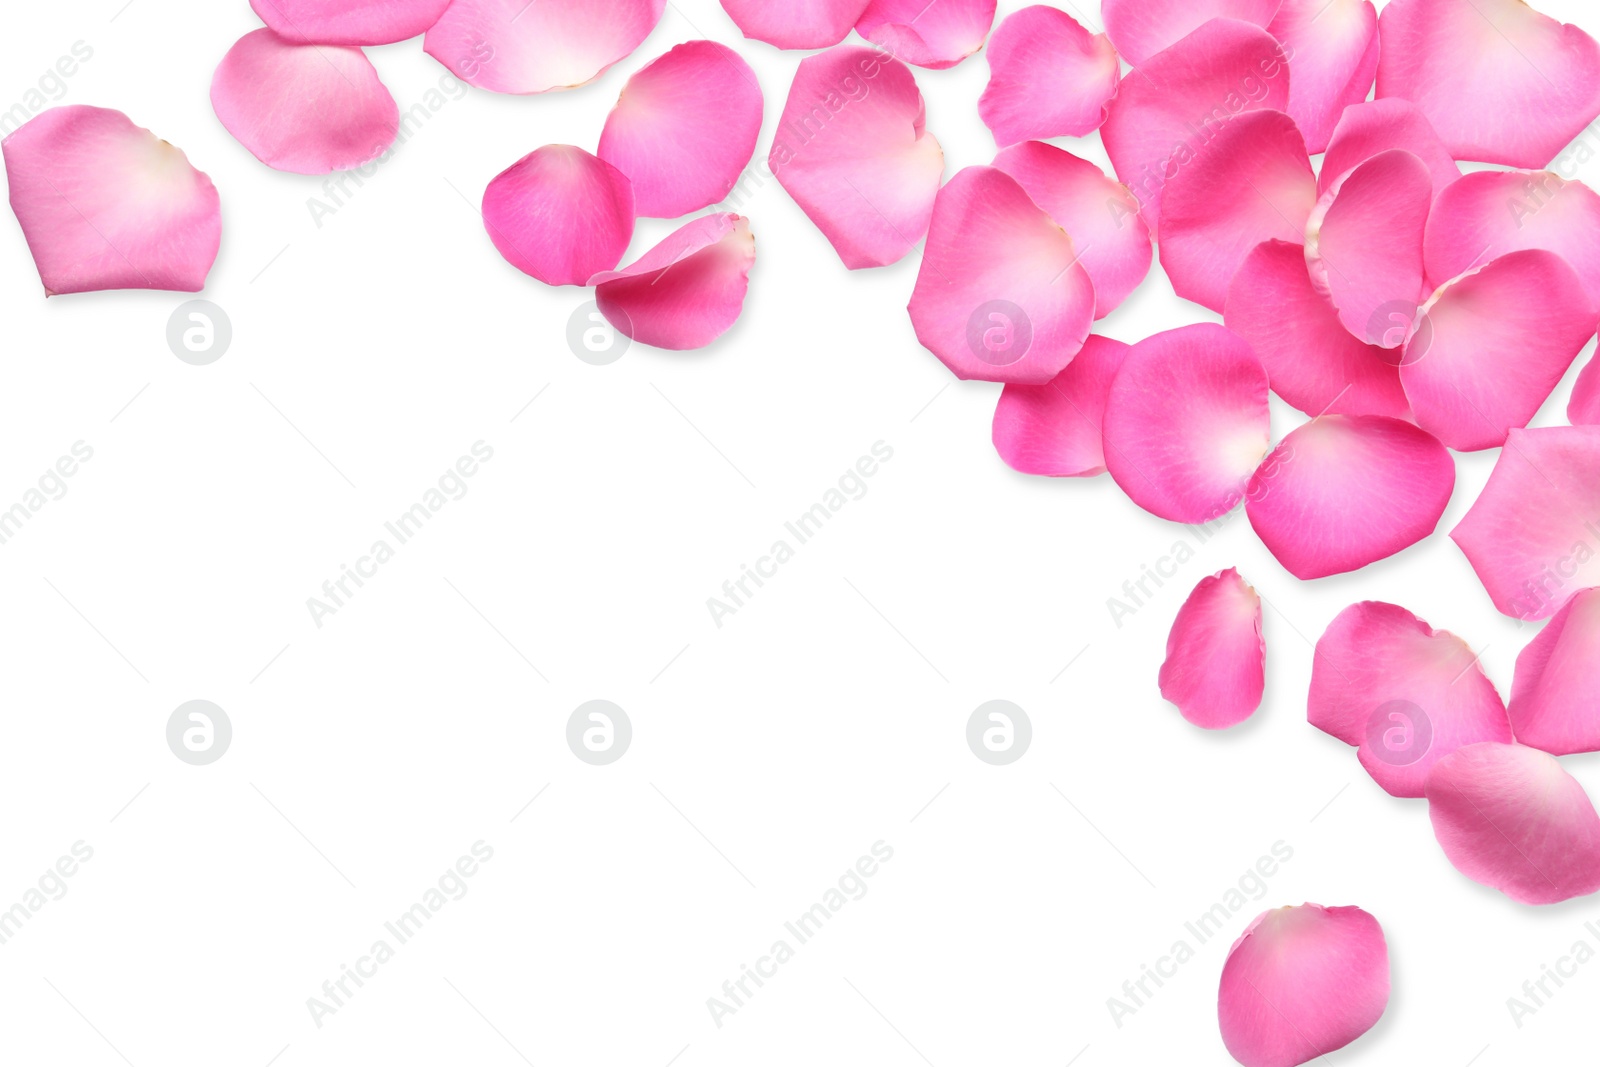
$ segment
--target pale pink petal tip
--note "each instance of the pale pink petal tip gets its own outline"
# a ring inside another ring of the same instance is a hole
[[[782,49],[820,49],[839,44],[850,32],[867,8],[868,0],[735,0],[720,0],[724,9],[746,38],[763,41]]]
[[[839,47],[800,62],[768,157],[771,171],[837,251],[847,268],[854,269],[887,265],[903,258],[927,232],[944,165],[943,153],[936,139],[926,131],[924,101],[907,66],[866,47]]]
[[[421,35],[436,23],[450,4],[450,0],[305,0],[250,0],[251,7],[268,27],[292,42],[363,46],[381,45],[402,41]]]
[[[621,332],[642,343],[669,350],[705,348],[733,326],[742,311],[755,254],[755,241],[743,216],[725,213],[701,217],[678,229],[634,263],[618,270],[603,272],[590,279],[600,311]]]
[[[506,94],[530,94],[574,88],[594,80],[615,63],[632,53],[649,35],[663,16],[666,0],[488,0],[453,0],[443,16],[425,34],[424,49],[460,79],[478,88]]]
[[[1264,692],[1265,646],[1262,631],[1262,609],[1259,595],[1233,568],[1201,580],[1179,611],[1169,636],[1166,657],[1158,678],[1162,696],[1177,707],[1186,720],[1205,729],[1224,729],[1241,723],[1259,708]]]
[[[1067,13],[1051,6],[1035,5],[1021,9],[1003,20],[986,49],[992,74],[979,102],[979,113],[1001,147],[1034,138],[1088,135],[1104,122],[1106,105],[1116,93],[1121,74],[1118,55],[1105,34],[1091,34]]]
[[[1600,589],[1588,589],[1573,596],[1519,656],[1508,711],[1518,742],[1558,755],[1600,750]]]
[[[1600,817],[1580,784],[1549,754],[1521,744],[1489,742],[1467,746],[1439,761],[1427,778],[1426,793],[1433,830],[1449,861],[1463,874],[1524,904],[1551,904],[1600,891]]]
[[[1326,192],[1337,180],[1362,163],[1386,151],[1399,149],[1411,152],[1425,163],[1433,180],[1433,191],[1436,196],[1461,176],[1459,167],[1423,113],[1406,99],[1388,98],[1352,104],[1339,115],[1327,147],[1319,174],[1319,193]]]
[[[1092,477],[1106,472],[1102,438],[1102,420],[1111,384],[1130,346],[1119,341],[1092,334],[1077,355],[1054,379],[1042,385],[1007,384],[1001,392],[993,420],[992,439],[998,453],[1006,464],[1021,473],[1057,477]]]
[[[218,193],[208,177],[190,165],[184,153],[114,110],[75,105],[48,109],[0,141],[10,188],[10,200],[48,295],[126,288],[201,291],[220,248],[221,218]]]
[[[1279,10],[1280,0],[1103,0],[1102,11],[1107,33],[1122,56],[1132,65],[1139,66],[1160,52],[1174,45],[1207,22],[1217,18],[1237,20],[1266,28]]]
[[[907,63],[933,69],[943,69],[953,66],[982,47],[995,18],[996,0],[871,0],[855,27],[859,34]]]
[[[517,269],[549,285],[588,285],[592,276],[616,266],[631,239],[635,221],[633,192],[628,178],[621,171],[579,148],[552,144],[534,151],[494,178],[484,192],[482,211],[487,232],[498,250]]]
[[[1600,354],[1586,365],[1576,381],[1568,406],[1568,421],[1575,425],[1600,425]]]
[[[1282,43],[1292,57],[1288,112],[1302,131],[1312,154],[1323,152],[1345,107],[1365,101],[1372,87],[1379,60],[1378,14],[1370,0],[1285,0],[1267,30]]]
[[[675,218],[719,202],[731,192],[754,151],[763,116],[763,96],[752,69],[732,50],[711,41],[695,41],[677,46],[631,76],[601,133],[597,155],[631,177],[639,216]]]
[[[1316,1061],[1358,1039],[1377,1023],[1387,1008],[1390,992],[1390,972],[1387,946],[1381,925],[1367,912],[1357,907],[1326,907],[1309,903],[1270,910],[1257,917],[1233,946],[1223,967],[1218,997],[1218,1016],[1222,1039],[1230,1054],[1245,1067],[1291,1067]]]

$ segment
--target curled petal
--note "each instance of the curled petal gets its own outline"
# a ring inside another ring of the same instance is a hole
[[[1600,751],[1600,589],[1587,589],[1572,597],[1519,656],[1508,711],[1517,741],[1556,755]]]
[[[755,259],[755,243],[746,218],[733,214],[716,214],[697,219],[678,229],[629,267],[597,274],[589,282],[596,287],[597,306],[616,329],[637,341],[663,349],[682,350],[706,347],[733,326],[741,313],[748,286],[748,276]]]
[[[1092,334],[1066,368],[1044,385],[1007,384],[1002,391],[993,419],[992,438],[998,454],[1007,465],[1021,473],[1059,477],[1088,477],[1105,473],[1105,463],[1102,439],[1102,422],[1110,386],[1130,346],[1118,341]]]
[[[1568,421],[1575,425],[1600,425],[1600,355],[1589,361],[1577,379],[1568,406]]]
[[[1107,32],[1120,54],[1132,65],[1139,66],[1160,52],[1172,46],[1210,20],[1218,18],[1236,20],[1264,28],[1272,21],[1280,6],[1280,0],[1103,0],[1102,10]]]
[[[1116,94],[1121,68],[1116,51],[1105,34],[1091,34],[1063,10],[1035,4],[1006,17],[995,32],[986,51],[992,74],[979,103],[980,115],[1001,147],[1034,138],[1087,135],[1103,123],[1109,100]]]
[[[782,49],[820,49],[839,44],[850,32],[865,11],[869,0],[725,0],[721,0],[722,6],[746,38],[763,41]]]
[[[944,69],[955,65],[981,48],[995,18],[996,0],[871,0],[855,28],[860,35],[907,63],[933,69]]]
[[[587,285],[593,275],[616,266],[631,239],[635,221],[633,192],[628,178],[616,168],[579,148],[552,144],[534,151],[494,178],[484,193],[482,210],[485,226],[498,251],[517,269],[549,285]]]
[[[1335,125],[1346,107],[1365,101],[1372,87],[1379,60],[1378,14],[1370,0],[1286,0],[1267,29],[1292,55],[1288,112],[1303,133],[1312,154],[1326,150]]]
[[[1265,646],[1262,633],[1262,606],[1256,591],[1232,568],[1200,581],[1180,610],[1168,638],[1167,654],[1159,675],[1161,695],[1176,706],[1186,720],[1207,730],[1232,727],[1250,717],[1259,708],[1264,692]]]
[[[653,30],[663,14],[666,0],[478,0],[454,0],[439,21],[427,31],[423,48],[461,80],[481,89],[507,94],[532,94],[578,87],[595,79],[609,67],[633,52]]]
[[[250,0],[251,6],[267,27],[292,42],[361,46],[383,45],[409,39],[425,33],[443,14],[451,0]]]
[[[1384,152],[1399,149],[1409,151],[1425,163],[1432,178],[1435,197],[1461,176],[1460,169],[1426,117],[1408,100],[1389,98],[1355,104],[1346,108],[1338,120],[1328,144],[1319,175],[1319,193],[1324,193],[1339,179],[1364,162]]]

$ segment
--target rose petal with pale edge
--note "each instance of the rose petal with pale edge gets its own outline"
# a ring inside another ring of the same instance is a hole
[[[1169,634],[1166,657],[1158,675],[1162,697],[1176,706],[1188,722],[1206,729],[1224,729],[1241,723],[1259,708],[1264,693],[1265,647],[1262,631],[1262,604],[1255,590],[1232,568],[1202,580],[1183,604]]]
[[[1402,99],[1390,98],[1354,104],[1346,108],[1338,120],[1328,144],[1319,174],[1319,193],[1325,193],[1336,181],[1361,164],[1384,152],[1397,149],[1409,151],[1425,163],[1432,178],[1435,198],[1461,175],[1460,169],[1427,119],[1411,102]]]
[[[552,144],[534,151],[494,178],[484,192],[482,210],[485,226],[498,251],[517,269],[549,285],[588,285],[595,274],[615,267],[631,241],[635,220],[633,191],[626,174],[580,148]]]
[[[857,33],[907,63],[933,69],[944,69],[955,65],[981,48],[995,18],[996,0],[871,0],[855,27]]]
[[[1113,383],[1103,422],[1106,464],[1114,480],[1137,505],[1164,519],[1191,524],[1217,520],[1238,504],[1253,473],[1271,446],[1267,374],[1245,340],[1220,325],[1203,323],[1159,333],[1133,346]]]
[[[1365,101],[1374,81],[1379,59],[1378,15],[1370,0],[1286,0],[1267,30],[1283,44],[1291,56],[1291,85],[1287,110],[1304,135],[1312,154],[1325,151],[1335,126],[1346,107]]]
[[[294,42],[360,46],[382,45],[406,40],[423,34],[442,16],[451,0],[250,0],[251,7],[267,26],[286,39]]]
[[[1048,382],[1066,367],[1082,347],[1094,319],[1094,287],[1075,251],[1073,239],[1006,172],[982,166],[963,169],[939,193],[909,311],[918,339],[959,378],[1037,384]]]
[[[992,440],[1003,462],[1020,473],[1058,477],[1092,477],[1106,472],[1101,429],[1109,388],[1130,346],[1106,337],[1091,335],[1071,362],[1056,377],[1043,385],[1007,384],[1001,392],[993,420]]]
[[[1282,110],[1287,106],[1290,80],[1288,64],[1278,42],[1258,26],[1231,19],[1215,19],[1164,51],[1156,54],[1121,83],[1100,132],[1116,174],[1139,201],[1145,221],[1153,226],[1158,219],[1161,190],[1173,167],[1185,166],[1221,125],[1242,111],[1260,109]]]
[[[365,54],[356,47],[292,44],[267,28],[248,33],[233,45],[214,73],[210,94],[214,111],[225,128],[250,152],[271,168],[294,173],[324,174],[353,168],[379,157],[391,147],[399,131],[398,107]]]
[[[1371,1029],[1385,1013],[1391,991],[1387,945],[1381,925],[1368,913],[1357,907],[1325,907],[1312,903],[1269,910],[1256,918],[1232,947],[1223,968],[1218,997],[1218,1019],[1223,1043],[1243,1067],[1297,1067],[1350,1044]]]
[[[839,44],[850,32],[865,11],[869,0],[721,0],[722,6],[746,38],[763,41],[782,49],[823,49]]]
[[[938,141],[925,130],[925,104],[909,68],[866,47],[840,47],[800,62],[768,158],[772,173],[823,233],[849,269],[883,266],[902,259],[927,232],[945,161]]]
[[[706,347],[732,327],[740,315],[748,287],[748,276],[755,260],[755,242],[746,218],[733,214],[718,214],[696,219],[677,230],[633,264],[619,270],[603,272],[590,279],[600,311],[621,332],[637,341],[663,349],[682,350]]]
[[[1421,310],[1417,330],[1407,344],[1399,374],[1419,424],[1458,452],[1500,447],[1511,429],[1528,425],[1595,331],[1596,317],[1582,282],[1563,258],[1544,250],[1511,252],[1472,272],[1443,285]]]
[[[1003,147],[1034,138],[1085,136],[1103,124],[1108,102],[1115,95],[1121,75],[1118,56],[1105,34],[1091,34],[1063,10],[1036,4],[1019,10],[1003,20],[991,39],[986,53],[992,74],[979,102],[980,117],[993,133],[997,144]]]
[[[1036,141],[1026,141],[999,151],[993,165],[1011,175],[1038,204],[1072,237],[1081,262],[1095,286],[1097,319],[1112,312],[1147,276],[1153,255],[1149,231],[1138,211],[1138,203],[1123,185],[1105,175],[1096,165],[1053,146]]]
[[[1575,425],[1600,425],[1600,354],[1596,354],[1584,368],[1576,381],[1569,403],[1567,414],[1569,422]]]
[[[72,104],[46,110],[0,140],[10,189],[10,200],[48,296],[111,289],[137,288],[195,292],[202,289],[220,247],[221,221],[219,196],[209,177],[192,166],[182,151],[138,126],[119,111]]]
[[[1573,596],[1518,657],[1508,713],[1518,742],[1556,755],[1600,751],[1600,589],[1587,589]]]
[[[1586,32],[1543,15],[1521,0],[1391,0],[1380,17],[1381,55],[1377,78],[1377,96],[1410,99],[1424,112],[1455,158],[1534,169],[1544,166],[1600,113],[1600,47]]]
[[[1281,0],[1103,0],[1102,11],[1107,33],[1121,56],[1134,66],[1140,66],[1162,51],[1171,47],[1211,20],[1219,18],[1239,21],[1263,28],[1267,27],[1279,10]]]
[[[1227,124],[1166,182],[1160,209],[1160,258],[1177,294],[1220,313],[1226,304],[1229,285],[1240,265],[1259,243],[1273,239],[1300,240],[1318,195],[1304,140],[1290,117],[1282,112],[1266,110],[1242,114]]]
[[[478,88],[506,94],[532,94],[578,87],[595,79],[615,63],[631,54],[650,34],[662,17],[667,0],[455,0],[425,36],[424,49],[460,79]]]
[[[752,69],[731,49],[710,41],[695,41],[678,45],[633,75],[623,89],[619,101],[606,120],[596,155],[630,176],[640,217],[675,218],[723,200],[734,187],[753,154],[762,121],[764,99]]]
[[[1554,756],[1525,745],[1487,742],[1462,748],[1439,761],[1428,776],[1426,793],[1433,830],[1448,859],[1461,873],[1524,904],[1552,904],[1600,890],[1600,817],[1581,785],[1564,770]]]

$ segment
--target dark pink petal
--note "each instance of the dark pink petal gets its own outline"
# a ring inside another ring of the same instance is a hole
[[[1113,383],[1103,423],[1106,461],[1112,477],[1137,505],[1170,521],[1193,523],[1213,521],[1237,506],[1254,472],[1271,446],[1267,375],[1248,344],[1220,324],[1196,324],[1157,334],[1133,346]]]
[[[1175,44],[1210,20],[1218,18],[1237,20],[1265,28],[1273,19],[1279,8],[1280,0],[1103,0],[1102,10],[1107,32],[1120,54],[1132,65],[1140,66],[1157,54]]]
[[[1283,112],[1264,110],[1243,114],[1222,126],[1166,184],[1160,210],[1160,258],[1177,294],[1221,313],[1232,278],[1251,251],[1264,240],[1302,240],[1308,218],[1317,201],[1316,184],[1303,139],[1293,120]]]
[[[1382,51],[1377,78],[1377,96],[1410,99],[1424,112],[1456,158],[1536,169],[1544,166],[1600,113],[1600,46],[1585,32],[1539,13],[1522,0],[1394,0],[1385,7],[1380,20]]]
[[[363,46],[389,44],[422,35],[442,16],[451,0],[250,0],[251,7],[268,27],[292,42]]]
[[[573,88],[589,83],[615,63],[632,53],[653,30],[664,12],[665,0],[502,0],[453,0],[441,19],[427,31],[423,49],[468,84],[497,93],[530,94]]]
[[[370,162],[388,150],[399,132],[398,107],[365,54],[356,47],[292,44],[268,29],[259,29],[239,38],[215,71],[210,94],[214,110],[224,127],[250,152],[273,169],[304,174],[325,174]]]
[[[1577,379],[1568,406],[1568,421],[1575,425],[1600,425],[1600,354],[1589,361]]]
[[[706,347],[733,326],[741,313],[748,286],[748,276],[755,260],[755,243],[746,218],[733,214],[716,214],[694,220],[674,232],[635,263],[619,270],[602,272],[591,278],[599,309],[618,330],[634,340],[663,349],[682,350]]]
[[[1148,275],[1153,255],[1149,231],[1139,214],[1138,204],[1124,186],[1107,176],[1095,165],[1054,146],[1031,140],[1003,149],[992,164],[1015,178],[1035,201],[1073,238],[1081,262],[1096,287],[1096,319],[1111,313]]]
[[[1036,4],[1022,9],[1004,19],[990,41],[987,54],[992,74],[979,103],[980,115],[1001,147],[1033,138],[1087,135],[1103,123],[1107,103],[1115,95],[1120,77],[1119,59],[1105,34],[1091,34],[1063,10]]]
[[[800,62],[768,158],[773,174],[829,240],[850,270],[884,265],[900,260],[926,234],[943,170],[944,156],[937,140],[924,129],[925,105],[909,67],[868,48],[842,46]]]
[[[722,6],[746,38],[763,41],[782,49],[820,49],[839,44],[851,31],[867,7],[867,0],[722,0]]]
[[[10,200],[48,295],[126,288],[201,291],[220,246],[221,221],[219,195],[208,177],[191,166],[184,152],[136,125],[119,111],[76,105],[47,109],[0,141],[10,188]]]
[[[1378,16],[1371,0],[1286,0],[1267,30],[1281,42],[1292,57],[1290,97],[1287,110],[1305,136],[1310,151],[1315,154],[1326,150],[1335,125],[1346,107],[1365,101],[1372,87],[1379,60]]]
[[[1073,360],[1056,377],[1043,385],[1009,384],[1002,390],[993,419],[992,438],[997,451],[1006,464],[1021,473],[1060,477],[1090,477],[1106,472],[1102,438],[1102,421],[1111,383],[1131,346],[1105,337],[1091,334]]]
[[[968,167],[956,175],[938,194],[923,260],[908,309],[919,340],[960,378],[1041,384],[1054,378],[1081,349],[1094,319],[1094,286],[1077,256],[1072,238],[1046,214],[1011,176],[993,167]]]
[[[1566,262],[1549,251],[1529,250],[1510,253],[1443,286],[1421,310],[1417,331],[1407,343],[1400,374],[1418,423],[1458,452],[1500,447],[1510,429],[1527,426],[1596,330],[1596,315],[1582,282]]]
[[[1426,792],[1434,832],[1448,859],[1463,874],[1524,904],[1552,904],[1600,890],[1600,817],[1580,784],[1549,754],[1524,745],[1488,742],[1465,747],[1438,762],[1428,777]]]
[[[712,41],[695,41],[679,45],[631,76],[601,133],[597,155],[631,177],[639,216],[674,218],[721,201],[733,188],[754,152],[763,117],[763,97],[753,71],[734,51]]]
[[[486,228],[498,251],[519,270],[549,285],[589,285],[591,276],[616,266],[632,237],[635,221],[633,193],[628,178],[621,171],[583,150],[571,146],[549,145],[532,152],[490,181],[483,198],[482,212]]]
[[[955,65],[981,48],[995,18],[996,0],[871,0],[855,28],[860,35],[905,62],[932,69],[944,69]]]
[[[1218,998],[1220,1033],[1229,1052],[1245,1067],[1291,1067],[1317,1060],[1359,1038],[1376,1024],[1386,1010],[1390,992],[1388,952],[1382,928],[1372,916],[1358,907],[1325,907],[1312,903],[1274,909],[1257,917],[1233,946],[1223,968]]]
[[[1163,698],[1175,705],[1186,720],[1207,730],[1232,727],[1250,717],[1259,707],[1264,693],[1265,645],[1262,633],[1262,606],[1256,591],[1232,568],[1200,581],[1180,610],[1168,638],[1166,658],[1158,675]]]
[[[1508,712],[1518,742],[1558,755],[1600,750],[1600,589],[1587,589],[1573,596],[1519,656]]]
[[[1411,152],[1426,164],[1432,177],[1435,196],[1461,176],[1459,167],[1425,116],[1408,100],[1390,98],[1355,104],[1347,108],[1339,118],[1327,148],[1319,174],[1319,193],[1325,193],[1337,180],[1364,162],[1384,152],[1399,149]]]

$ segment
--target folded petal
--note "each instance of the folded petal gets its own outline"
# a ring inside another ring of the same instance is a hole
[[[1102,11],[1107,33],[1122,56],[1132,65],[1139,66],[1160,52],[1172,46],[1210,20],[1218,18],[1237,20],[1264,28],[1272,21],[1280,6],[1280,0],[1103,0]]]
[[[1133,346],[1113,383],[1103,422],[1106,461],[1112,477],[1137,505],[1172,522],[1197,523],[1213,521],[1234,508],[1243,496],[1250,478],[1271,446],[1267,374],[1247,343],[1220,324],[1196,324],[1157,334]]]
[[[532,152],[490,181],[483,198],[482,213],[489,236],[504,258],[519,270],[549,285],[588,285],[592,276],[616,266],[632,237],[635,222],[634,199],[629,179],[618,169],[583,150],[571,146],[549,145]]]
[[[1568,421],[1575,425],[1600,425],[1600,354],[1589,361],[1577,379],[1568,406]]]
[[[695,41],[679,45],[631,76],[602,130],[597,155],[631,177],[638,214],[645,217],[675,218],[723,200],[733,188],[753,154],[763,117],[763,96],[752,69],[731,49],[711,41]]]
[[[1382,928],[1372,916],[1358,907],[1325,907],[1309,903],[1300,906],[1275,908],[1257,917],[1232,947],[1223,968],[1218,997],[1219,1024],[1225,1047],[1245,1067],[1296,1067],[1350,1044],[1371,1029],[1385,1013],[1391,989],[1387,947]]]
[[[1139,214],[1139,205],[1126,188],[1104,174],[1096,165],[1053,146],[1037,141],[1026,141],[998,152],[993,165],[1013,176],[1036,203],[1072,236],[1082,264],[1095,286],[1097,319],[1111,313],[1148,275],[1153,255],[1149,231]]]
[[[1600,751],[1600,589],[1587,589],[1573,596],[1518,657],[1508,713],[1518,742],[1556,755]]]
[[[944,69],[955,65],[981,48],[995,18],[996,0],[871,0],[855,27],[860,35],[907,63],[933,69]]]
[[[230,49],[214,73],[210,94],[213,108],[224,127],[250,152],[273,169],[304,174],[325,174],[370,162],[388,150],[399,132],[398,107],[365,54],[354,47],[293,44],[266,28],[247,33]]]
[[[1302,240],[1310,213],[1317,202],[1316,183],[1304,141],[1293,120],[1283,112],[1264,110],[1242,114],[1224,125],[1167,181],[1160,208],[1160,258],[1177,294],[1219,312],[1224,309],[1231,280],[1249,253],[1264,240]]]
[[[1186,720],[1207,730],[1232,727],[1250,717],[1259,707],[1264,693],[1265,645],[1262,633],[1262,610],[1259,596],[1234,568],[1201,580],[1179,611],[1168,639],[1166,659],[1161,667],[1159,680],[1162,697],[1176,706]]]
[[[1102,422],[1110,386],[1130,346],[1106,337],[1091,335],[1071,362],[1054,378],[1042,385],[1008,384],[1002,390],[993,419],[992,440],[1003,462],[1021,473],[1059,477],[1090,477],[1106,472],[1102,438]]]
[[[748,276],[755,260],[755,242],[744,217],[726,213],[698,218],[674,232],[631,265],[615,271],[601,272],[590,279],[599,309],[615,328],[634,340],[663,349],[682,350],[706,347],[733,326],[741,313],[748,286]]]
[[[1290,94],[1287,110],[1304,135],[1312,154],[1325,151],[1335,125],[1346,107],[1365,101],[1374,81],[1379,59],[1378,19],[1371,0],[1285,0],[1267,30],[1282,43],[1292,57]]]
[[[1094,319],[1094,286],[1077,256],[1072,238],[1007,174],[993,167],[968,167],[956,175],[938,194],[928,239],[909,309],[918,340],[962,379],[1042,384],[1054,378],[1081,349]]]
[[[843,41],[865,11],[868,0],[722,0],[722,6],[746,38],[767,42],[781,49],[815,49],[828,48]]]
[[[426,35],[423,49],[466,83],[489,91],[512,94],[531,94],[579,87],[597,78],[610,66],[632,53],[653,30],[664,12],[666,0],[455,0]]]
[[[1515,251],[1442,286],[1421,310],[1418,329],[1406,345],[1400,375],[1418,423],[1458,452],[1502,446],[1510,429],[1528,425],[1595,331],[1596,317],[1583,283],[1563,258],[1542,250]]]
[[[924,102],[909,67],[865,47],[840,47],[800,62],[768,158],[773,174],[828,239],[849,269],[888,265],[904,257],[927,231],[943,170],[944,156],[937,140],[924,129]]]
[[[1544,166],[1600,113],[1600,46],[1585,32],[1539,13],[1522,0],[1394,0],[1385,7],[1379,22],[1382,47],[1377,79],[1377,96],[1410,99],[1424,112],[1455,158],[1536,169]]]
[[[1362,163],[1386,151],[1401,149],[1411,152],[1426,164],[1432,177],[1435,197],[1460,177],[1460,169],[1428,120],[1415,105],[1405,99],[1390,98],[1358,103],[1347,107],[1338,119],[1327,148],[1319,174],[1319,193],[1325,193],[1337,180]]]
[[[1105,34],[1092,34],[1063,10],[1035,4],[1017,11],[1003,20],[990,41],[987,54],[992,74],[979,103],[979,113],[1001,147],[1034,138],[1088,135],[1105,120],[1106,106],[1116,93],[1120,75],[1119,57]]]
[[[1524,904],[1551,904],[1600,890],[1600,817],[1580,784],[1549,754],[1521,744],[1488,742],[1468,746],[1439,761],[1428,776],[1426,791],[1434,833],[1449,860],[1463,874]]]
[[[381,45],[406,40],[423,34],[442,16],[451,0],[250,0],[251,7],[268,27],[292,42],[362,46]]]

